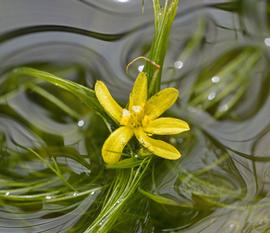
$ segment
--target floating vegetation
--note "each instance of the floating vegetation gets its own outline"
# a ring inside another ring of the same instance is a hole
[[[83,1],[71,1],[58,5],[30,1],[27,9],[12,1],[1,6],[0,18],[2,23],[0,39],[1,74],[0,83],[0,232],[85,232],[183,232],[187,233],[244,232],[270,233],[269,179],[270,171],[269,136],[270,90],[269,67],[269,6],[267,2],[242,0],[230,2],[210,1],[199,1],[157,0],[101,1],[87,0]],[[10,9],[17,13],[11,18]],[[120,130],[121,134],[111,139]]]

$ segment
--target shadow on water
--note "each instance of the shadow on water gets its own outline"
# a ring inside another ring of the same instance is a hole
[[[82,232],[96,216],[104,194],[103,190],[111,181],[113,172],[105,170],[99,154],[102,144],[108,133],[102,121],[72,94],[43,82],[27,78],[19,80],[10,78],[6,71],[21,65],[41,69],[92,88],[97,79],[105,80],[116,97],[124,103],[141,63],[137,63],[131,67],[129,74],[124,73],[126,64],[136,56],[147,54],[153,34],[151,1],[145,1],[144,12],[142,16],[140,1],[117,1],[101,0],[62,1],[51,5],[30,1],[26,4],[17,0],[4,3],[0,10],[0,60],[1,64],[0,95],[0,232]],[[248,0],[232,3],[189,1],[182,2],[173,27],[163,77],[163,85],[179,86],[181,99],[169,114],[180,116],[192,124],[192,131],[180,137],[173,137],[168,139],[183,151],[183,158],[176,162],[156,160],[152,171],[143,187],[149,195],[145,196],[138,194],[113,232],[166,232],[205,233],[270,232],[269,184],[270,166],[269,140],[270,86],[268,65],[270,41],[267,37],[268,27],[268,14],[261,5]],[[15,9],[14,16],[9,16],[10,9]],[[252,15],[251,2],[256,5]]]

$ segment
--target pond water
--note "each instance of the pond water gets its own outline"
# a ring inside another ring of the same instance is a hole
[[[133,58],[146,54],[150,46],[153,33],[153,18],[151,1],[145,1],[143,14],[140,0],[58,0],[53,2],[29,0],[0,0],[0,158],[0,233],[45,232],[83,232],[97,214],[104,196],[104,189],[112,179],[113,171],[104,169],[100,156],[100,148],[108,133],[102,120],[71,94],[47,83],[29,79],[12,79],[6,74],[10,69],[20,66],[28,66],[44,70],[92,88],[96,80],[104,80],[116,98],[125,104],[135,76],[144,63],[136,62],[126,75],[125,67]],[[270,83],[268,65],[269,51],[267,4],[251,1],[240,1],[234,4],[226,4],[220,1],[196,1],[182,0],[173,26],[163,73],[163,86],[176,86],[180,89],[181,99],[169,114],[181,117],[191,124],[191,131],[182,136],[169,138],[171,142],[181,149],[183,156],[179,161],[173,162],[156,159],[149,180],[145,179],[144,189],[151,193],[165,197],[174,201],[171,205],[158,203],[138,193],[112,232],[130,232],[241,233],[270,233],[270,94]]]

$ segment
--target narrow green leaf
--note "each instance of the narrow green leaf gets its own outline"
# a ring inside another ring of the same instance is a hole
[[[99,103],[97,99],[94,91],[84,86],[71,81],[60,78],[50,73],[32,68],[26,67],[21,67],[13,70],[9,73],[10,77],[15,78],[13,77],[18,78],[22,76],[28,76],[42,80],[50,83],[56,86],[64,89],[70,92],[77,97],[81,101],[81,104],[85,104],[89,109],[93,110],[101,116],[107,125],[110,129],[113,124],[113,123],[109,117],[107,116],[102,107]]]
[[[171,27],[177,11],[179,0],[172,0],[170,1],[166,0],[163,7],[160,6],[159,0],[153,0],[153,4],[155,20],[155,30],[153,42],[149,54],[149,59],[160,65],[160,69],[158,73],[156,73],[156,67],[154,67],[150,64],[146,64],[146,72],[149,79],[149,95],[151,96],[160,90],[161,76],[163,64],[167,49],[169,35]]]
[[[143,190],[144,189],[139,188],[139,192],[143,194],[145,196],[157,203],[165,205],[176,206],[183,206],[178,202],[176,201],[163,196],[158,195],[154,194],[151,193]]]

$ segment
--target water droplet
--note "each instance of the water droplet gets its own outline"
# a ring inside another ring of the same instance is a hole
[[[52,198],[52,196],[48,195],[45,197],[47,200],[51,200]]]
[[[174,63],[174,67],[177,69],[181,69],[183,67],[184,63],[180,60],[179,60]]]
[[[239,224],[236,222],[232,222],[228,224],[228,227],[226,232],[231,233],[233,233],[238,232],[239,228]]]
[[[212,100],[216,97],[216,93],[215,92],[211,92],[208,96],[208,100]]]
[[[270,47],[270,38],[265,38],[264,41],[265,45],[269,47]]]
[[[220,111],[224,112],[228,110],[229,108],[228,104],[225,104],[220,107]]]
[[[5,196],[9,196],[10,194],[11,193],[7,191],[5,194]]]
[[[78,194],[79,193],[75,192],[73,194],[74,197],[78,196]]]
[[[235,228],[235,224],[234,223],[230,223],[229,225],[229,229],[234,229]]]
[[[144,70],[144,65],[139,65],[138,67],[138,71],[141,72]]]
[[[96,194],[95,193],[95,191],[93,191],[89,194],[92,195]]]
[[[212,83],[218,83],[220,81],[220,77],[218,76],[213,76],[211,79]]]
[[[77,124],[79,127],[83,127],[85,123],[83,120],[79,120]]]
[[[104,217],[103,220],[102,218],[99,224],[101,227],[104,223],[105,221]]]

